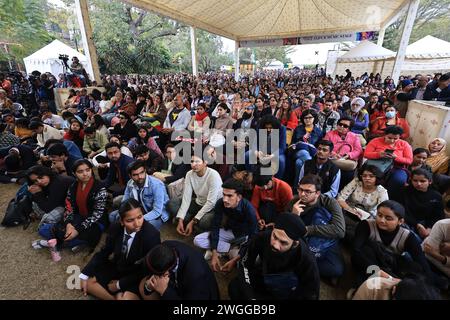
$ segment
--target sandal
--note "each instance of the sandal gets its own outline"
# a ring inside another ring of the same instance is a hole
[[[40,249],[44,248],[49,247],[48,242],[49,241],[45,240],[39,239],[40,240],[36,240],[32,242],[32,247],[37,250]]]

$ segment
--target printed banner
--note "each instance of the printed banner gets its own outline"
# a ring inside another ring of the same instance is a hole
[[[376,32],[372,31],[367,32],[347,33],[342,33],[324,34],[312,36],[300,37],[289,38],[271,39],[257,40],[239,41],[239,47],[252,47],[275,46],[293,45],[306,44],[311,44],[332,42],[353,41],[373,40],[375,36]]]

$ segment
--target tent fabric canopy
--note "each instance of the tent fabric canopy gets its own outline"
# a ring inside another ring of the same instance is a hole
[[[395,52],[394,52],[383,47],[377,45],[369,41],[362,41],[356,46],[342,56],[338,58],[338,62],[355,62],[372,61],[389,59],[395,57]]]
[[[428,35],[423,38],[409,45],[406,50],[406,58],[411,59],[419,59],[442,58],[450,58],[450,42],[445,41],[434,37],[430,35]]]
[[[84,55],[58,40],[54,40],[53,42],[35,52],[29,56],[23,59],[27,73],[31,73],[32,71],[36,70],[42,73],[45,72],[50,72],[56,76],[63,72],[63,67],[62,62],[59,58],[59,54],[65,54],[69,56],[68,64],[70,65],[70,59],[74,56],[78,57],[81,64],[86,68],[87,64],[87,59]]]
[[[314,35],[325,33],[377,31],[391,22],[394,17],[411,1],[407,0],[368,0],[364,1],[350,0],[250,0],[243,1],[233,0],[121,0],[137,7],[152,11],[197,28],[238,41],[268,39]]]

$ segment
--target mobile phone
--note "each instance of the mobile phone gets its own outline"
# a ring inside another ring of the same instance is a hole
[[[393,154],[394,150],[390,149],[386,149],[385,152],[385,153],[392,154]]]

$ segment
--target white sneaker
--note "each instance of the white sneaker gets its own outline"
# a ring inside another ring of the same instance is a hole
[[[208,261],[211,260],[212,256],[212,251],[208,249],[205,253],[204,255],[204,259]]]

